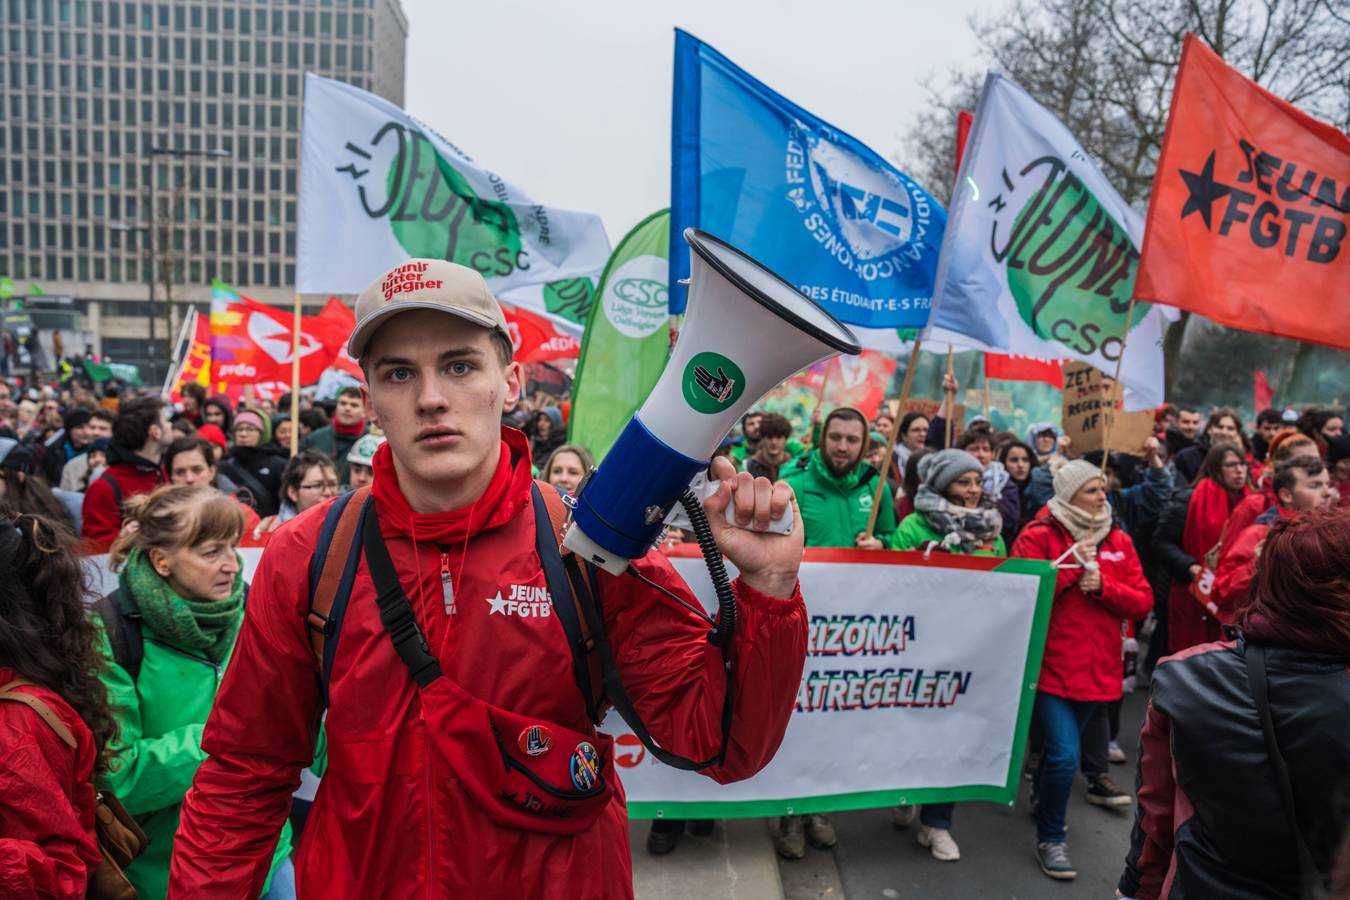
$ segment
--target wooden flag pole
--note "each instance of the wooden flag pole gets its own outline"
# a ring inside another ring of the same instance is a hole
[[[990,393],[989,378],[986,370],[984,377],[984,414],[986,419],[990,422],[992,428],[991,408]]]
[[[954,427],[955,395],[953,394],[951,403],[948,408],[945,423],[946,429],[944,449],[952,447],[954,438]],[[946,376],[954,378],[954,370],[953,347],[949,344],[946,357]],[[944,386],[944,399],[946,399],[946,391]]]
[[[898,405],[881,464],[876,486],[873,493],[872,504],[864,537],[868,539],[872,538],[883,494],[887,483],[885,474],[889,470],[900,425],[908,401],[922,343],[922,339],[916,339],[912,349],[903,381]]]
[[[1135,308],[1135,298],[1131,296],[1127,311],[1125,326],[1122,334],[1120,352],[1117,359],[1114,378],[1110,394],[1110,401],[1105,411],[1103,426],[1103,437],[1101,471],[1101,475],[1104,482],[1109,455],[1109,444],[1112,426],[1120,391],[1120,380],[1126,344],[1132,323],[1132,319]]]
[[[290,456],[297,456],[299,448],[299,434],[300,370],[301,296],[297,291],[294,301],[293,318],[291,392],[290,413],[291,421]]]

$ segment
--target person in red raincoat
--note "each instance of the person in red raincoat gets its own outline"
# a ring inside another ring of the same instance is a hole
[[[1168,605],[1168,651],[1175,653],[1197,644],[1221,639],[1221,622],[1190,592],[1190,585],[1204,573],[1206,556],[1224,540],[1228,520],[1237,506],[1254,491],[1247,485],[1247,461],[1236,444],[1218,443],[1207,453],[1192,489],[1178,490],[1160,518],[1152,542],[1153,551],[1171,577]]]
[[[440,260],[413,260],[378,279],[357,302],[358,325],[348,346],[368,376],[367,411],[389,439],[374,457],[373,507],[379,535],[368,538],[333,652],[326,713],[327,764],[297,855],[297,895],[331,900],[374,897],[626,898],[633,894],[625,798],[608,759],[608,742],[591,724],[536,550],[530,457],[526,436],[499,423],[519,394],[520,378],[500,309],[477,272]],[[328,503],[300,515],[273,534],[252,583],[245,621],[201,742],[208,753],[184,802],[171,873],[170,898],[235,898],[256,895],[302,768],[311,763],[325,699],[307,625],[309,568]],[[720,547],[741,573],[733,586],[740,610],[729,654],[736,701],[724,759],[703,772],[720,783],[747,778],[772,759],[790,718],[805,659],[808,620],[796,579],[804,540],[791,488],[737,473],[722,460],[722,489],[705,504]],[[726,673],[722,652],[708,642],[708,621],[682,605],[697,601],[659,552],[633,562],[638,572],[673,598],[629,575],[597,579],[605,629],[628,694],[658,744],[691,760],[709,760],[720,749]],[[581,792],[595,784],[578,766],[608,781],[611,793],[594,821],[579,830],[570,819],[566,799],[545,786],[539,826],[519,827],[518,795],[482,798],[478,786],[521,762],[516,745],[541,767],[572,764],[572,784]],[[371,575],[372,547],[384,546],[413,616],[442,675],[419,687],[382,623]],[[797,524],[790,536],[756,534],[791,504]],[[738,528],[723,524],[734,492]],[[518,733],[497,727],[510,719],[527,723]]]

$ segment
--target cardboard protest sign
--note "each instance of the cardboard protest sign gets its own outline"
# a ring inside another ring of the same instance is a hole
[[[1110,409],[1113,393],[1113,380],[1088,364],[1066,360],[1063,364],[1063,433],[1071,439],[1070,454],[1075,457],[1102,449],[1107,436],[1107,420],[1111,419],[1108,449],[1136,455],[1142,452],[1143,444],[1154,432],[1155,419],[1152,411],[1124,412]]]

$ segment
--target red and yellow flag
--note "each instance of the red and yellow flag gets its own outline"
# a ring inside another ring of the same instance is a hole
[[[1140,300],[1170,305],[1198,313],[1229,327],[1267,333],[1350,349],[1350,265],[1350,137],[1268,92],[1228,66],[1193,35],[1187,35],[1148,212],[1145,237],[1134,294]]]

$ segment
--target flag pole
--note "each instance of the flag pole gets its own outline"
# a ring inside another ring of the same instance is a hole
[[[922,346],[922,338],[916,338],[909,359],[900,394],[899,401],[881,464],[876,486],[873,493],[872,504],[864,537],[869,539],[873,536],[873,532],[886,486],[886,473],[889,469],[893,457],[895,445],[906,405],[908,401],[920,351]]]
[[[183,360],[178,358],[183,355],[183,347],[188,335],[195,327],[198,313],[195,307],[189,307],[189,314],[185,316],[181,326],[178,338],[175,344],[175,359],[178,359],[177,365],[171,360],[161,394],[167,397],[173,384],[178,378],[182,368]]]
[[[953,394],[951,403],[948,409],[945,425],[946,429],[944,449],[952,446],[954,438],[955,395]],[[954,378],[954,369],[953,346],[949,343],[946,358],[946,376]]]
[[[989,378],[986,370],[984,373],[984,411],[985,417],[990,423],[992,428],[991,408],[990,393]]]
[[[301,301],[301,294],[297,291],[294,298],[292,346],[291,398],[290,407],[291,426],[289,451],[291,457],[297,456],[299,448],[299,431],[300,365]]]
[[[1109,441],[1120,390],[1120,380],[1126,344],[1132,323],[1136,300],[1132,295],[1127,310],[1125,325],[1121,340],[1121,347],[1116,363],[1115,373],[1110,393],[1110,401],[1105,412],[1103,424],[1103,437],[1101,470],[1101,476],[1104,483],[1109,454]]]

